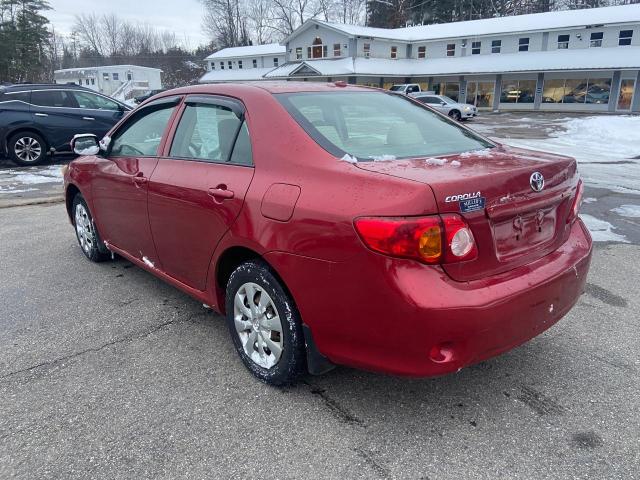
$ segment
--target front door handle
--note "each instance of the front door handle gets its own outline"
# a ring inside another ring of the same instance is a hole
[[[226,185],[221,184],[214,188],[209,188],[208,194],[217,202],[222,202],[223,200],[230,199],[234,198],[234,192],[227,189]]]
[[[148,182],[148,180],[144,175],[142,172],[138,172],[134,177],[133,175],[133,180],[134,184],[138,187],[142,186]]]
[[[48,117],[48,114],[42,113],[36,113],[33,115],[40,117]]]

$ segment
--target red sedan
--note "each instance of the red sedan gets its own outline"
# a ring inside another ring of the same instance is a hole
[[[337,84],[266,83],[188,87],[162,93],[136,109],[99,142],[91,135],[77,135],[72,144],[81,157],[72,162],[65,174],[66,206],[83,252],[93,262],[118,254],[226,315],[231,338],[243,362],[259,379],[272,384],[293,383],[303,372],[322,373],[337,364],[409,376],[431,376],[452,372],[511,349],[546,330],[570,310],[583,291],[591,259],[591,239],[578,214],[583,189],[573,158],[512,148],[496,144],[408,97],[368,88]]]

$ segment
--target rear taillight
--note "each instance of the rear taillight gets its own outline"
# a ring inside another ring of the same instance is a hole
[[[576,193],[574,197],[573,202],[570,213],[567,219],[567,223],[573,223],[577,219],[580,208],[582,203],[584,190],[584,186],[582,180],[579,180],[576,189]]]
[[[427,264],[448,263],[470,260],[477,256],[477,250],[472,233],[465,221],[459,215],[451,214],[440,216],[416,217],[364,217],[356,219],[354,223],[357,232],[367,247],[377,252],[396,257],[415,259]]]

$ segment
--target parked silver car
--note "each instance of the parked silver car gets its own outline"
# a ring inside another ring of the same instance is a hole
[[[459,103],[449,97],[442,95],[423,93],[419,93],[417,94],[412,94],[411,96],[422,103],[426,104],[438,111],[445,114],[458,121],[461,120],[465,120],[477,116],[477,108],[472,105]]]

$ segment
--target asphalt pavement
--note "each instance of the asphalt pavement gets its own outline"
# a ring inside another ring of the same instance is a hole
[[[640,346],[637,244],[600,243],[596,248],[586,291],[575,308],[552,329],[510,353],[442,378],[414,380],[339,368],[321,377],[309,377],[298,386],[278,389],[261,384],[246,371],[234,351],[224,321],[187,296],[122,259],[94,265],[83,257],[61,204],[0,209],[0,478],[131,479],[229,478],[240,479],[640,479]]]

